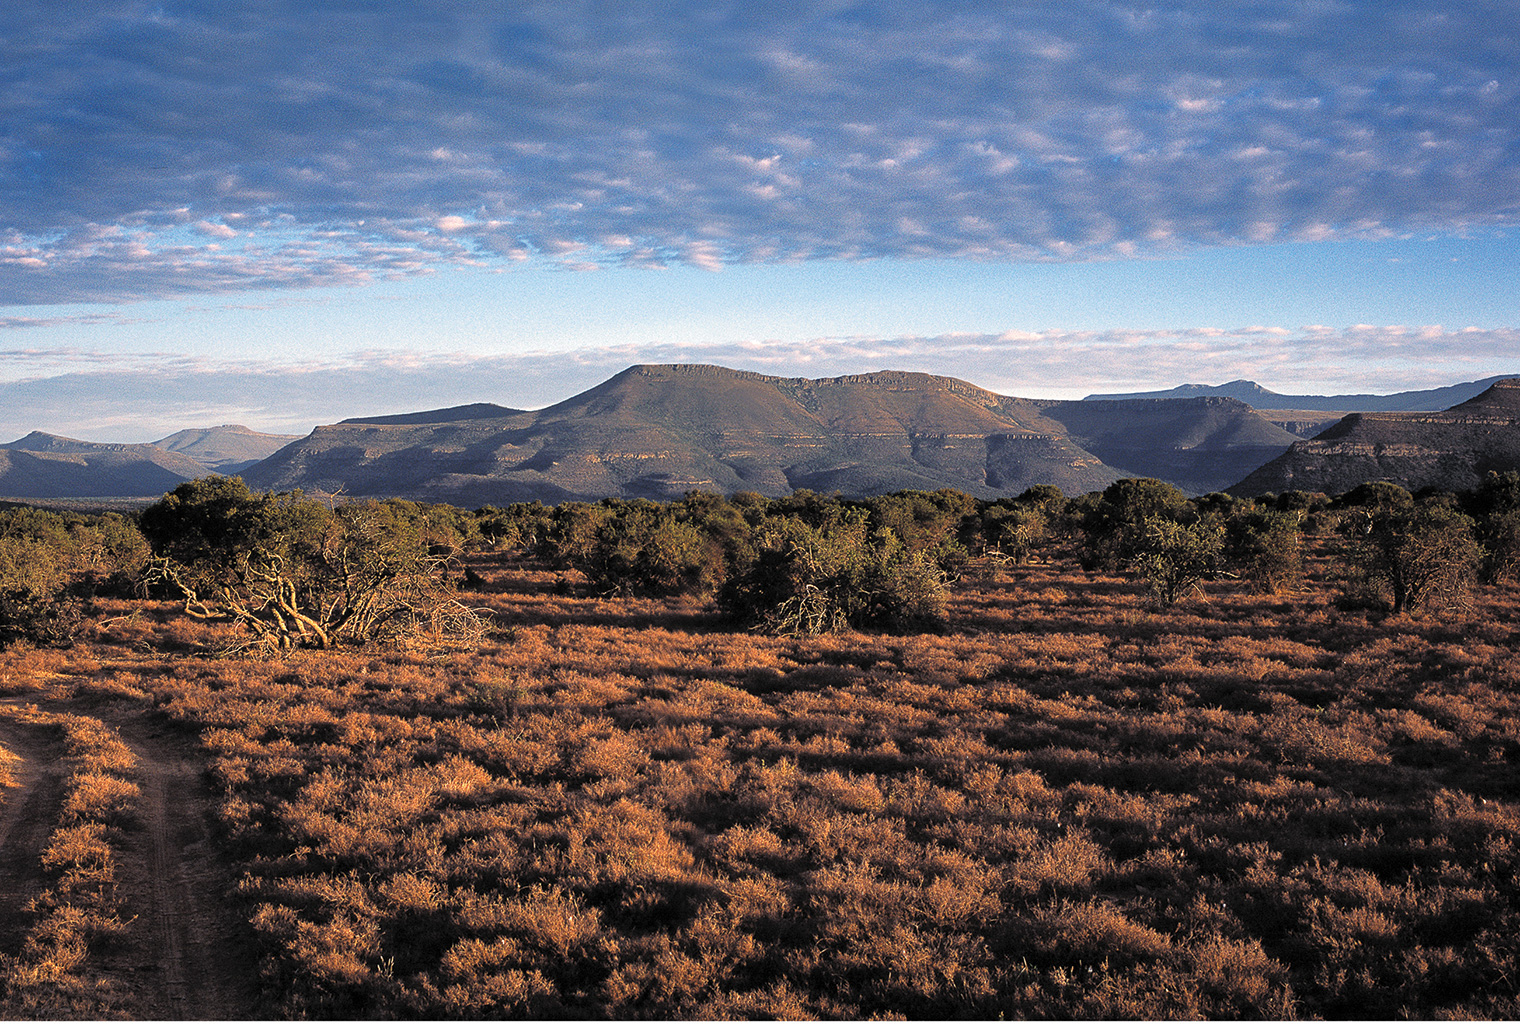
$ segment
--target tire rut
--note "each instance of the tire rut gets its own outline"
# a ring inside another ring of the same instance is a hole
[[[48,882],[39,860],[55,827],[63,798],[63,776],[57,766],[61,757],[61,744],[45,742],[35,726],[0,720],[0,743],[21,759],[14,771],[17,787],[4,791],[4,802],[0,806],[0,953],[12,956],[18,954],[35,917],[26,907],[28,901],[42,892]]]
[[[132,942],[101,957],[101,967],[133,989],[136,1015],[141,1019],[207,1020],[252,1018],[260,1013],[260,997],[251,927],[236,912],[232,896],[233,874],[217,853],[213,823],[214,799],[203,779],[201,765],[186,742],[140,718],[111,721],[138,760],[136,780],[142,792],[136,808],[141,827],[131,831],[123,848],[119,873],[125,913],[136,917]]]

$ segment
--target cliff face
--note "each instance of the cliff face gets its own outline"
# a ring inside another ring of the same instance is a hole
[[[1392,413],[1358,413],[1347,416],[1314,438],[1295,443],[1287,452],[1248,475],[1228,491],[1241,496],[1295,490],[1339,493],[1371,480],[1387,480],[1413,490],[1429,486],[1451,491],[1475,487],[1488,472],[1520,469],[1520,377],[1497,381],[1480,395],[1442,412]]]
[[[452,418],[449,410],[325,426],[244,473],[250,484],[261,487],[336,490],[355,495],[394,494],[463,504],[529,500],[591,499],[609,496],[668,498],[695,489],[783,494],[797,488],[854,494],[949,487],[986,497],[1016,494],[1034,484],[1051,483],[1072,494],[1097,489],[1122,476],[1164,474],[1189,490],[1215,490],[1288,447],[1293,438],[1234,400],[1133,403],[1049,403],[1002,396],[954,378],[895,371],[821,379],[784,378],[711,366],[636,366],[565,402],[533,413],[471,406],[469,415]]]

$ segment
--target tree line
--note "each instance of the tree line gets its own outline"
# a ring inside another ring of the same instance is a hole
[[[148,596],[174,600],[193,618],[238,623],[244,646],[271,647],[479,640],[486,626],[462,598],[480,579],[459,557],[477,549],[541,561],[599,596],[699,596],[736,626],[778,634],[814,634],[845,628],[914,631],[941,627],[949,590],[967,574],[1035,560],[1075,562],[1088,571],[1124,575],[1144,584],[1157,602],[1170,606],[1219,578],[1234,578],[1263,593],[1290,592],[1303,584],[1306,538],[1317,538],[1339,566],[1345,600],[1394,612],[1460,607],[1473,584],[1520,578],[1520,472],[1492,473],[1472,492],[1411,492],[1389,482],[1368,483],[1336,496],[1295,491],[1245,500],[1218,493],[1193,498],[1157,479],[1126,479],[1074,498],[1043,484],[1012,498],[980,500],[950,489],[850,498],[799,491],[784,497],[693,492],[674,502],[628,499],[463,509],[401,500],[324,502],[296,493],[255,493],[240,478],[210,476],[182,484],[136,516],[60,513],[24,506],[0,509],[0,642],[67,643],[95,595]]]

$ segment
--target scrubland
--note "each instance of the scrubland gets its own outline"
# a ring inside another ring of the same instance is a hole
[[[360,647],[227,655],[230,625],[185,619],[174,602],[97,596],[72,648],[17,646],[0,653],[0,699],[78,761],[58,805],[44,886],[3,946],[7,1015],[132,1015],[127,983],[90,973],[138,927],[112,900],[111,870],[133,828],[133,768],[89,722],[147,721],[172,729],[203,757],[233,907],[257,944],[263,996],[244,1016],[366,1017],[1509,1018],[1520,1016],[1520,666],[1520,590],[1514,582],[1477,586],[1462,607],[1399,615],[1346,599],[1317,541],[1298,589],[1267,595],[1221,578],[1167,605],[1136,579],[1081,570],[1065,556],[1019,565],[973,557],[948,593],[940,630],[906,635],[851,631],[788,638],[734,627],[699,597],[600,596],[579,571],[501,552],[466,555],[487,636],[461,649]]]

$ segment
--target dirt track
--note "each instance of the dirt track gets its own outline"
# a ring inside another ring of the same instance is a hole
[[[91,972],[109,979],[133,1019],[246,1019],[261,1015],[252,935],[230,895],[234,878],[214,848],[214,800],[206,785],[192,744],[136,708],[58,709],[97,717],[115,729],[137,758],[135,779],[141,790],[132,825],[121,837],[118,870],[122,917],[131,921],[126,936],[91,954]],[[47,729],[0,721],[0,742],[24,760],[15,773],[22,787],[8,792],[0,815],[0,909],[0,952],[15,953],[32,919],[24,904],[47,883],[37,859],[56,823],[63,792],[60,749]]]
[[[40,893],[47,883],[39,859],[54,826],[62,798],[62,775],[57,766],[62,749],[40,730],[0,719],[0,743],[21,759],[15,768],[16,788],[5,791],[0,808],[0,923],[0,953],[14,956],[19,950],[33,916],[24,908],[28,900]]]

